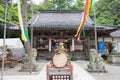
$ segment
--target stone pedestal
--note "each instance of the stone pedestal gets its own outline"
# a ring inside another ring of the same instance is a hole
[[[98,62],[98,64],[96,63],[91,65],[89,64],[88,64],[87,68],[88,66],[87,70],[90,72],[103,72],[103,73],[108,71],[105,70],[105,66],[103,64],[99,64]]]
[[[37,52],[36,49],[31,49],[31,51],[27,54],[26,55],[24,59],[23,60],[23,65],[21,66],[21,70],[18,71],[31,71],[29,70],[34,71],[39,71],[39,66],[37,62],[36,61]]]
[[[113,55],[109,55],[108,58],[108,62],[112,64],[116,64],[120,65],[120,54],[111,54]]]
[[[104,61],[101,56],[101,54],[97,54],[96,50],[95,49],[91,49],[89,54],[90,62],[87,67],[87,70],[90,72],[99,72],[97,71],[102,72],[108,72],[105,70]]]
[[[115,43],[113,43],[113,49],[109,56],[108,57],[108,62],[112,64],[120,65],[120,53],[118,53],[116,47]]]

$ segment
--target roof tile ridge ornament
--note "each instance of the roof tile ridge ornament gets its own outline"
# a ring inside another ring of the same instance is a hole
[[[39,10],[41,14],[42,13],[82,13],[84,11],[82,10]]]

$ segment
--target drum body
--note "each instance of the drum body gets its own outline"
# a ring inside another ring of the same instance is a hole
[[[68,60],[66,53],[56,53],[53,57],[52,61],[55,67],[63,67],[67,64]]]

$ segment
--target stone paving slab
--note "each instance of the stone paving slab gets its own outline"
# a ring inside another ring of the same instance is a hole
[[[115,65],[105,64],[106,70],[109,72],[105,73],[98,73],[100,74],[96,73],[90,73],[89,71],[89,74],[93,76],[93,78],[94,76],[96,80],[120,80],[120,66]],[[12,78],[16,78],[14,79],[18,80],[19,78],[18,76],[21,75],[22,76],[21,78],[20,76],[20,80],[24,80],[25,77],[27,78],[26,79],[27,80],[29,80],[29,79],[27,79],[28,76],[30,79],[31,80],[35,80],[37,78],[36,74],[37,75],[40,73],[38,72],[34,72],[31,74],[28,72],[21,72],[17,71],[20,69],[20,64],[18,65],[14,68],[5,68],[4,74],[5,76],[9,75],[14,77]],[[78,61],[72,61],[77,64],[79,65],[77,66],[79,66],[83,69],[85,70],[87,67],[87,63],[88,65],[89,61],[84,61],[80,60]],[[39,61],[40,65],[40,71],[42,70],[46,63],[48,63],[48,61],[41,60]],[[27,75],[27,77],[25,76],[23,76],[26,75]],[[1,70],[0,73],[1,75]],[[83,72],[78,72],[81,73]],[[84,77],[86,76],[81,76]],[[8,80],[10,80],[9,78]],[[41,78],[40,80],[42,80]],[[36,77],[33,77],[34,76]]]
[[[108,73],[94,73],[90,72],[92,73],[89,72],[90,74],[96,78],[96,80],[120,80],[120,66],[115,65],[105,64],[105,65],[107,72]],[[89,61],[78,61],[74,62],[76,63],[84,69],[88,68],[87,67],[87,63],[88,65]]]
[[[5,67],[4,71],[4,75],[30,75],[30,74],[29,70],[28,72],[19,72],[20,69],[21,71],[21,65],[23,64],[18,64],[13,68]],[[40,68],[41,69],[37,72],[32,72],[31,76],[32,75],[36,75],[40,73],[39,72],[42,70],[46,63],[48,63],[48,61],[42,60],[40,61],[38,61]],[[0,69],[0,75],[1,73],[1,67]]]
[[[4,76],[4,80],[46,80],[46,66],[44,66],[44,67],[39,74],[33,75],[29,74],[31,75],[24,75],[26,74],[22,75],[8,75]],[[72,61],[73,69],[73,80],[95,80],[95,78],[90,75],[87,71],[83,69],[75,63],[73,62]]]

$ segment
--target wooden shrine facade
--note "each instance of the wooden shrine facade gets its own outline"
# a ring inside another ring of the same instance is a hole
[[[45,50],[50,51],[54,51],[54,49],[58,47],[58,43],[62,41],[62,42],[66,43],[64,45],[66,49],[68,49],[70,51],[80,50],[88,52],[90,48],[95,48],[94,33],[94,22],[90,19],[89,15],[87,18],[85,22],[85,29],[86,37],[81,37],[81,41],[78,42],[74,36],[81,21],[83,11],[77,10],[40,10],[40,14],[35,14],[31,20],[29,22],[29,28],[30,30],[32,25],[33,29],[33,42],[34,48],[35,48],[39,51]],[[104,35],[108,34],[114,30],[115,30],[115,28],[107,26],[105,26],[97,25],[98,36]]]

